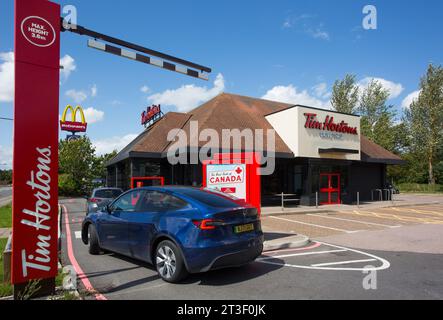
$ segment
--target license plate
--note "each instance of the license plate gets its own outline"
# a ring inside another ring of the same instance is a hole
[[[255,224],[247,224],[245,225],[235,226],[234,228],[234,232],[238,234],[239,233],[243,233],[253,231],[255,230],[254,225]]]

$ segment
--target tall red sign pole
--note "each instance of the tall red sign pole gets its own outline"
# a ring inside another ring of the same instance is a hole
[[[59,67],[60,53],[60,6],[47,0],[15,0],[15,80],[14,125],[13,180],[12,281],[16,298],[24,291],[31,280],[41,279],[39,294],[51,294],[54,290],[57,271],[58,173]]]

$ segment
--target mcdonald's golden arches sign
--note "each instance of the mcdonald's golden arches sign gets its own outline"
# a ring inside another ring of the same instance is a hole
[[[60,122],[61,130],[66,131],[73,132],[71,133],[80,132],[86,132],[87,126],[86,120],[85,119],[84,112],[81,106],[76,106],[74,109],[71,105],[67,105],[62,115],[61,121]],[[68,111],[72,112],[71,113],[71,121],[66,121],[66,119]],[[77,122],[77,112],[79,112],[81,118],[81,122]]]

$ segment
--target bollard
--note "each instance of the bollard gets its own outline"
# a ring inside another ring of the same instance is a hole
[[[285,211],[285,195],[282,191],[281,196],[281,211]]]
[[[360,194],[361,193],[357,192],[357,207],[360,208]]]
[[[317,210],[319,206],[319,196],[317,191],[316,193],[316,206]]]

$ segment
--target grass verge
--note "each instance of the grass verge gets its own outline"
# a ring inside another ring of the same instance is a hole
[[[431,193],[429,194],[438,193],[443,193],[443,185],[437,185],[439,184],[433,185],[426,184],[408,183],[404,183],[398,185],[400,192],[405,193]]]
[[[12,226],[12,209],[11,205],[7,205],[7,206],[0,207],[0,228],[11,228]]]
[[[3,280],[3,271],[4,273],[3,266],[3,252],[6,245],[8,239],[7,238],[4,238],[0,239],[0,297],[4,297],[13,295],[13,290],[12,286],[8,283],[4,283]]]

